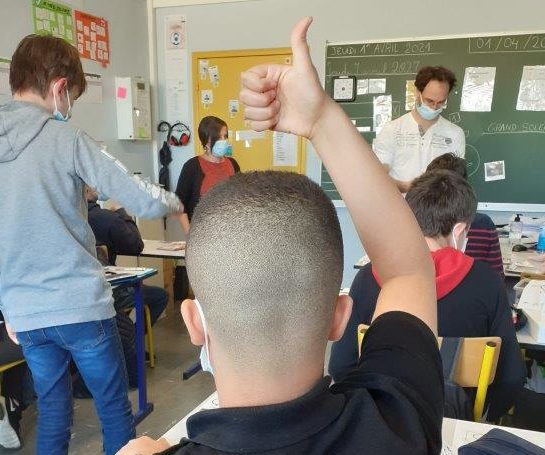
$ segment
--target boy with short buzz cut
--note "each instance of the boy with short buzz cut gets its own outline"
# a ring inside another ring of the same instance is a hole
[[[204,369],[213,371],[221,408],[197,413],[187,421],[189,437],[173,447],[146,437],[130,442],[119,454],[146,455],[165,450],[169,454],[328,454],[419,455],[440,453],[443,398],[441,363],[436,340],[436,305],[432,263],[422,235],[408,207],[367,144],[338,105],[324,93],[309,55],[306,33],[311,21],[308,17],[297,24],[292,33],[293,65],[262,65],[243,73],[241,97],[251,129],[290,132],[310,139],[328,169],[351,214],[359,234],[383,278],[383,287],[358,366],[348,380],[330,387],[330,378],[322,377],[327,341],[340,339],[350,315],[351,303],[349,296],[339,296],[343,266],[342,236],[335,208],[321,188],[305,176],[290,173],[264,172],[238,174],[210,191],[198,204],[193,217],[187,248],[187,270],[197,299],[183,301],[182,314],[193,344],[204,345],[201,358]]]
[[[513,404],[524,383],[525,373],[503,280],[487,265],[464,254],[467,230],[475,214],[477,203],[475,195],[469,183],[461,176],[451,171],[440,170],[427,172],[415,180],[405,198],[413,211],[425,237],[435,265],[438,306],[438,330],[440,336],[453,337],[473,337],[498,336],[502,338],[502,342],[495,380],[488,391],[488,419],[492,421],[499,419]],[[342,381],[357,363],[357,347],[353,340],[358,324],[371,322],[381,290],[382,276],[373,264],[369,264],[357,273],[350,291],[354,304],[353,311],[343,338],[333,345],[329,368],[330,373],[336,381]]]
[[[503,278],[504,276],[503,260],[497,230],[495,224],[489,216],[485,214],[477,212],[469,230],[467,237],[468,241],[465,253],[477,260],[485,262]],[[435,158],[427,167],[426,171],[439,170],[450,170],[457,173],[467,180],[468,178],[466,160],[451,153],[447,153]]]
[[[72,414],[69,361],[72,357],[93,396],[102,427],[105,453],[112,455],[134,435],[134,424],[127,392],[127,377],[119,337],[115,323],[111,288],[96,257],[94,236],[87,222],[87,205],[84,196],[84,184],[94,187],[101,193],[113,197],[137,215],[151,218],[182,210],[177,197],[130,175],[122,164],[104,151],[84,132],[66,123],[75,100],[85,91],[85,78],[77,50],[62,39],[49,36],[29,35],[20,42],[11,60],[10,78],[13,100],[0,108],[0,212],[3,216],[0,228],[0,308],[11,328],[11,335],[19,341],[33,377],[38,399],[37,453],[41,455],[67,454]]]

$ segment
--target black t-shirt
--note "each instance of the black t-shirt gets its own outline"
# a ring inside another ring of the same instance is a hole
[[[289,402],[271,406],[239,408],[224,408],[202,411],[189,418],[187,424],[189,437],[162,454],[265,454],[272,455],[299,454],[424,455],[439,454],[441,449],[441,427],[443,412],[443,381],[440,357],[435,336],[426,325],[414,316],[401,312],[390,312],[379,317],[368,330],[363,345],[362,355],[357,369],[342,382],[329,387],[330,379],[325,377],[308,394]]]

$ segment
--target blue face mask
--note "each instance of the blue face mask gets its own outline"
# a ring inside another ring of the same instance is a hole
[[[422,100],[421,96],[420,98],[420,104],[416,105],[416,109],[419,115],[424,119],[430,121],[436,119],[441,113],[445,108],[447,106],[443,106],[435,110],[426,105]]]
[[[226,139],[224,140],[217,140],[212,148],[212,155],[216,157],[232,156],[232,147],[228,142]]]
[[[208,342],[208,333],[207,326],[203,311],[201,306],[197,299],[194,299],[195,305],[199,313],[203,327],[205,342],[204,346],[202,346],[200,355],[200,359],[202,370],[209,373],[214,374],[212,364],[211,366],[210,357]]]
[[[58,109],[57,101],[55,92],[55,88],[56,84],[55,83],[54,90],[54,102],[55,108],[53,112],[53,116],[56,120],[61,121],[68,121],[71,117],[71,103],[69,94],[68,89],[66,89],[66,93],[68,104],[68,109],[66,115],[64,116]]]

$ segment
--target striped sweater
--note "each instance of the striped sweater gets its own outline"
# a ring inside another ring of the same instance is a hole
[[[493,270],[497,272],[503,277],[504,274],[502,256],[498,236],[495,225],[489,216],[481,213],[477,213],[473,222],[470,227],[468,234],[468,241],[465,253],[476,260],[487,262]]]

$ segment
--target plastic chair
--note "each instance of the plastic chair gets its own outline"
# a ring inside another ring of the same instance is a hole
[[[488,388],[494,380],[501,346],[501,337],[489,336],[491,337],[464,338],[455,371],[453,382],[462,387],[467,388],[476,388],[477,390],[473,410],[473,415],[476,422],[481,421],[487,394]],[[361,356],[361,346],[366,332],[369,326],[363,324],[359,324],[357,334],[358,352]],[[442,337],[438,337],[438,343],[440,347],[443,338]]]

